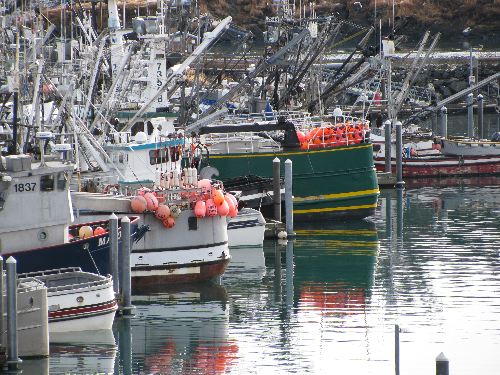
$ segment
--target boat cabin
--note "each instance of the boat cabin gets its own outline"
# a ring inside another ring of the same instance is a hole
[[[12,155],[0,158],[0,254],[41,247],[45,247],[68,242],[68,227],[73,220],[69,189],[69,180],[74,166],[58,161],[32,164],[30,155]]]

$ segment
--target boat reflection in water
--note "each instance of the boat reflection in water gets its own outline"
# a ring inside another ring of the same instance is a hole
[[[227,270],[224,276],[224,281],[226,282],[234,280],[239,282],[252,281],[261,281],[266,274],[265,258],[264,255],[263,246],[259,247],[247,247],[231,248],[231,261]]]
[[[186,286],[179,290],[145,293],[133,296],[132,302],[136,307],[136,317],[131,322],[133,364],[132,373],[191,374],[222,374],[229,370],[235,361],[238,350],[237,343],[228,339],[229,307],[225,288],[219,285],[207,284],[203,285]]]
[[[114,364],[118,349],[115,340],[112,330],[101,330],[97,331],[88,331],[60,333],[50,333],[50,358],[45,360],[49,361],[50,370],[50,374],[68,374],[72,373],[91,374],[112,374],[114,371]],[[23,368],[23,373],[38,374],[41,372],[35,371],[31,372],[28,368]]]
[[[374,279],[374,271],[379,248],[377,233],[374,224],[366,221],[333,225],[323,225],[319,228],[302,226],[296,228],[297,237],[293,247],[294,261],[295,265],[294,272],[295,303],[298,307],[298,311],[318,311],[321,315],[328,314],[338,315],[364,313]]]

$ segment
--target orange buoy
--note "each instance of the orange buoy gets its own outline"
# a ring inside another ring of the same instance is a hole
[[[217,207],[213,200],[214,199],[208,199],[206,202],[206,212],[207,216],[212,217],[216,216],[218,211],[217,212]]]
[[[226,200],[224,200],[224,201],[221,205],[217,206],[217,211],[219,215],[220,216],[224,216],[228,215],[229,211],[229,206]]]
[[[231,199],[233,203],[235,208],[238,209],[238,202],[236,198],[233,194],[229,193],[226,193],[226,196]]]
[[[79,232],[78,233],[80,238],[82,239],[89,238],[93,236],[93,231],[91,227],[87,225],[86,225],[79,228]]]
[[[351,143],[355,141],[354,127],[352,126],[347,126],[346,130],[347,132],[347,138],[349,141]]]
[[[156,211],[158,208],[158,201],[156,197],[153,193],[149,192],[145,194],[144,197],[146,199],[147,205],[147,209],[150,211]]]
[[[302,143],[306,141],[306,135],[301,131],[296,131],[297,136],[299,143]]]
[[[211,181],[208,179],[203,179],[198,181],[198,188],[201,188],[203,194],[209,194],[211,190]]]
[[[106,233],[106,230],[100,226],[99,226],[94,229],[94,236],[98,236]]]
[[[232,208],[234,208],[235,204],[234,206],[234,201],[229,197],[229,193],[226,193],[224,196],[224,198],[227,204],[228,204],[229,210],[230,212]]]
[[[134,213],[143,213],[147,208],[147,203],[146,199],[142,196],[139,195],[132,198],[131,203],[131,208]]]
[[[236,216],[238,212],[236,199],[230,194],[228,192],[225,196],[225,200],[229,207],[229,210],[228,214],[230,217],[234,217]],[[234,202],[233,200],[234,198]],[[236,201],[236,205],[235,203]]]
[[[219,189],[212,188],[212,198],[214,202],[217,206],[219,206],[224,203],[224,197],[222,193]]]
[[[201,200],[200,200],[196,202],[194,209],[195,216],[198,218],[202,218],[206,216],[206,205],[205,201]]]
[[[167,228],[171,228],[175,226],[175,219],[173,217],[169,216],[169,217],[162,221],[163,225]]]
[[[150,192],[150,189],[145,187],[143,187],[137,190],[137,195],[142,196],[143,196],[148,192]]]
[[[164,220],[170,216],[170,209],[167,205],[161,204],[158,207],[158,208],[155,213],[156,218],[163,221]]]

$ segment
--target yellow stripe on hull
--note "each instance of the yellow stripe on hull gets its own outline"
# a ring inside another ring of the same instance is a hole
[[[319,213],[325,212],[342,211],[353,210],[366,209],[375,208],[377,207],[377,203],[373,204],[363,205],[354,206],[334,207],[333,207],[310,209],[293,210],[293,213],[296,214]]]
[[[357,197],[365,195],[380,194],[380,192],[378,188],[375,189],[358,191],[353,192],[341,193],[329,194],[317,196],[297,197],[294,198],[293,201],[296,202],[313,201],[331,199],[337,199],[353,197]]]
[[[300,229],[295,231],[297,236],[307,235],[308,236],[322,236],[343,235],[369,236],[377,235],[377,230],[324,230]]]

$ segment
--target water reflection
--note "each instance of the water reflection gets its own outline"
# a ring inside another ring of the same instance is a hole
[[[412,374],[433,372],[432,362],[425,363],[417,358],[433,358],[440,352],[444,350],[448,357],[453,356],[455,372],[465,374],[479,371],[489,373],[499,363],[489,355],[500,346],[496,330],[491,323],[500,316],[500,305],[494,297],[500,289],[500,280],[498,276],[500,241],[500,192],[497,186],[489,186],[491,179],[480,180],[482,186],[474,186],[474,181],[461,180],[453,187],[407,188],[401,201],[404,216],[401,243],[386,235],[381,240],[381,251],[378,264],[372,304],[372,315],[377,315],[376,306],[384,306],[383,311],[386,317],[409,328],[407,333],[402,334],[403,371]],[[377,227],[387,229],[388,215],[398,198],[394,191],[383,191],[381,195],[382,208],[375,218]]]
[[[131,331],[133,339],[132,348],[134,360],[133,374],[139,372],[169,374],[221,374],[230,369],[238,351],[238,347],[236,343],[228,339],[229,308],[227,302],[227,294],[224,287],[215,285],[202,285],[182,288],[171,292],[166,291],[132,296],[132,301],[136,308],[137,317],[131,321]]]
[[[496,373],[500,363],[497,355],[500,345],[497,323],[500,318],[500,304],[497,297],[500,290],[500,189],[485,182],[479,187],[462,183],[452,187],[407,187],[405,191],[386,190],[381,192],[380,205],[373,220],[354,223],[321,223],[296,227],[297,238],[286,243],[266,242],[263,248],[236,249],[221,286],[212,285],[143,291],[132,300],[137,307],[137,316],[129,320],[117,321],[115,335],[121,353],[114,367],[116,374],[281,374],[298,373],[325,374],[334,372],[356,374],[389,374],[394,372],[394,324],[400,324],[404,329],[400,336],[401,373],[415,375],[435,373],[434,359],[439,352],[445,351],[455,375],[475,373]],[[68,354],[61,348],[50,361],[51,369],[68,369],[69,365],[56,366],[56,361],[70,360],[75,367],[69,373],[97,373],[82,353]],[[116,346],[90,345],[81,349],[96,361],[115,358],[98,350],[116,350]],[[89,371],[74,371],[82,367]]]
[[[294,247],[295,270],[294,274],[296,295],[296,304],[300,311],[316,310],[323,314],[350,314],[364,312],[366,304],[366,299],[370,296],[378,250],[378,237],[373,223],[367,222],[354,224],[332,225],[328,226],[322,225],[320,230],[313,227],[297,227],[297,237]]]
[[[366,347],[365,313],[370,300],[379,249],[377,232],[373,223],[362,221],[348,224],[318,223],[308,226],[296,226],[296,241],[289,240],[285,245],[274,242],[265,242],[264,249],[267,272],[261,284],[244,285],[234,276],[230,267],[225,278],[225,284],[231,297],[230,337],[239,342],[240,352],[236,373],[255,373],[256,362],[260,371],[276,373],[329,373],[334,362],[345,355],[345,337],[350,336],[349,350],[354,350],[358,341],[364,342],[361,348]],[[340,338],[340,330],[355,331]]]
[[[99,331],[91,331],[60,333],[50,335],[50,357],[49,361],[50,369],[50,374],[64,374],[75,373],[90,374],[101,373],[110,374],[114,372],[114,365],[117,352],[117,348],[112,330],[101,330]],[[25,372],[31,374],[35,374],[38,372]]]

